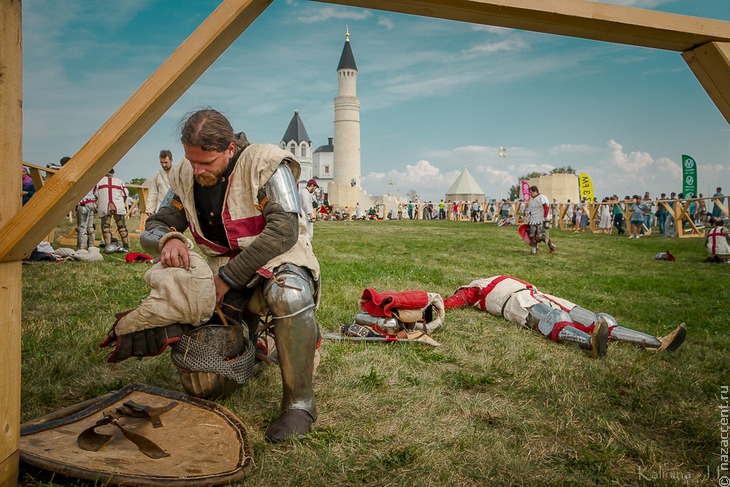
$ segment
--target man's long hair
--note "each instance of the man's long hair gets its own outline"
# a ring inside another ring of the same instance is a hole
[[[205,151],[212,151],[223,152],[227,150],[231,142],[235,142],[235,138],[232,126],[227,118],[219,112],[213,109],[205,109],[192,113],[182,125],[181,130],[181,141],[183,145],[199,147]]]

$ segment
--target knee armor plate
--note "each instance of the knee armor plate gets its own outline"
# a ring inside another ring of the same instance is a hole
[[[315,291],[313,279],[307,270],[293,265],[288,264],[279,268],[264,287],[264,295],[268,309],[275,319],[293,317],[315,307],[314,296]]]

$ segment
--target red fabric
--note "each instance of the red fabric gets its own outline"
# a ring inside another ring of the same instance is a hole
[[[555,325],[551,333],[550,338],[552,341],[557,342],[559,333],[564,327],[569,326],[588,334],[592,334],[595,327],[595,324],[588,326],[573,322],[559,322],[555,324]],[[610,331],[613,327],[609,328],[609,337],[610,335]]]
[[[392,317],[392,309],[421,309],[429,304],[428,294],[424,291],[420,290],[415,290],[399,292],[389,292],[379,293],[370,288],[366,288],[360,300],[360,305],[366,312],[372,316],[385,317]]]
[[[474,305],[479,300],[480,288],[478,287],[471,287],[469,288],[464,288],[460,289],[453,295],[444,300],[444,305],[445,309],[453,309],[468,305]]]
[[[549,205],[545,204],[543,204],[544,214],[544,218],[547,218],[549,214]]]
[[[146,254],[139,252],[130,252],[125,255],[125,259],[127,263],[140,262],[153,262],[152,257]]]

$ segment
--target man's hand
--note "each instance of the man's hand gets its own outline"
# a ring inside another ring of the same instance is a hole
[[[214,281],[216,292],[216,303],[219,308],[222,304],[223,299],[226,293],[231,289],[229,285],[224,282],[218,275],[214,275]]]
[[[163,267],[182,267],[189,271],[190,265],[189,250],[184,242],[176,238],[172,238],[166,242],[161,252],[160,262],[162,263]]]
[[[551,226],[550,220],[546,220],[543,222],[543,226],[545,230],[549,230]]]

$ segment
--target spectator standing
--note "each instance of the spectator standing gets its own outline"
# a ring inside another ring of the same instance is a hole
[[[642,229],[642,236],[645,231],[650,233],[653,226],[654,220],[654,214],[655,210],[652,202],[648,192],[644,196],[643,203],[645,211],[644,216],[644,226]]]
[[[715,217],[723,217],[723,213],[720,207],[716,201],[713,205],[712,216]],[[717,186],[716,193],[712,197],[718,199],[720,203],[723,203],[724,196],[722,192],[722,188]]]
[[[588,205],[586,204],[586,200],[582,200],[581,205],[580,231],[584,233],[589,226],[590,222]]]
[[[645,206],[642,202],[640,196],[634,194],[634,201],[630,207],[631,214],[630,221],[630,233],[629,238],[640,238],[643,224],[644,224],[644,215],[647,210]]]
[[[610,234],[611,230],[611,205],[608,197],[604,197],[600,206],[600,220],[599,227],[604,234]]]
[[[624,216],[622,204],[618,199],[618,195],[613,195],[613,222],[614,226],[617,230],[619,237],[625,233],[624,224]]]
[[[32,179],[28,173],[28,169],[21,165],[22,179],[22,205],[25,205],[28,201],[34,194],[35,190],[34,184]]]
[[[158,211],[167,194],[170,189],[169,172],[172,167],[172,152],[166,149],[159,152],[159,160],[161,168],[155,175],[151,186],[150,186],[146,204],[146,214],[150,215]]]
[[[553,198],[553,202],[551,206],[551,208],[552,226],[557,228],[559,224],[559,206],[556,198]]]
[[[657,209],[655,213],[656,218],[659,231],[660,234],[665,235],[665,230],[667,218],[669,213],[668,212],[662,201],[666,200],[666,193],[661,193],[660,197],[660,201],[657,202]]]
[[[438,205],[439,215],[439,219],[444,220],[446,219],[445,203],[444,203],[443,199],[441,199]]]
[[[311,241],[313,238],[313,224],[316,220],[316,213],[314,208],[312,195],[315,190],[319,188],[317,181],[313,179],[310,179],[305,186],[299,188],[299,195],[302,212],[302,217],[306,224],[306,235]]]

